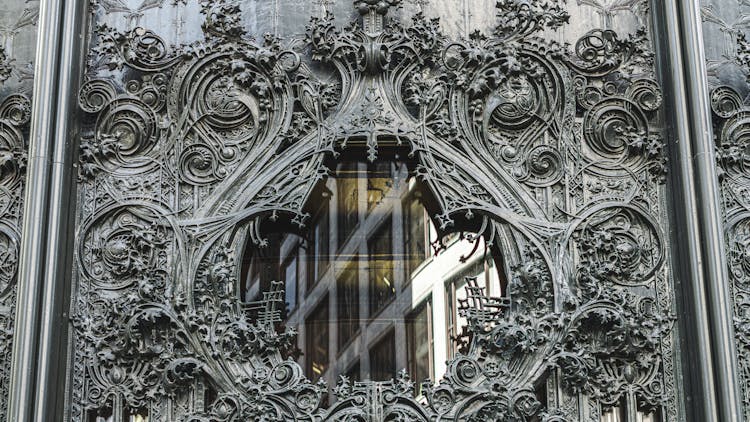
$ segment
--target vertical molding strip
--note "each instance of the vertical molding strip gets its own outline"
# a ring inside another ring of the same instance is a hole
[[[34,422],[57,421],[64,410],[67,366],[67,347],[69,319],[67,313],[69,309],[74,230],[69,229],[75,225],[72,217],[75,209],[75,175],[74,160],[78,137],[77,112],[78,91],[81,75],[81,67],[85,51],[83,47],[85,20],[88,1],[65,1],[61,24],[61,35],[59,47],[58,94],[56,98],[55,130],[51,139],[53,143],[50,179],[49,207],[51,211],[45,224],[48,230],[41,307],[35,402],[33,418]]]
[[[40,6],[33,95],[28,166],[28,178],[24,200],[23,234],[21,240],[18,276],[18,295],[16,313],[16,328],[12,354],[10,389],[7,420],[15,422],[29,422],[35,412],[39,420],[60,420],[60,415],[48,408],[51,402],[53,407],[60,408],[60,394],[52,393],[65,384],[64,376],[49,378],[51,359],[61,359],[52,350],[62,339],[59,328],[50,327],[50,322],[66,324],[55,311],[62,308],[59,282],[71,271],[60,260],[68,253],[61,249],[61,239],[67,239],[66,214],[62,206],[72,185],[71,173],[73,166],[71,159],[67,125],[71,116],[70,97],[77,97],[68,91],[72,75],[77,70],[66,55],[79,54],[73,51],[81,27],[73,25],[79,18],[76,10],[83,10],[87,2],[56,0],[41,0]]]
[[[679,234],[686,240],[687,253],[683,252],[684,265],[689,266],[691,290],[689,299],[692,315],[681,315],[680,318],[692,318],[689,335],[697,342],[690,365],[699,367],[699,374],[695,374],[700,397],[694,397],[695,406],[702,407],[699,415],[690,415],[687,420],[737,422],[741,420],[741,404],[736,375],[737,366],[733,333],[731,299],[724,246],[723,229],[709,101],[706,66],[698,0],[669,0],[665,5],[668,41],[672,66],[673,99],[677,139],[676,148],[679,162],[681,203],[675,203],[675,209],[686,224],[684,232]]]
[[[696,175],[695,186],[698,196],[697,210],[700,221],[701,242],[704,247],[702,255],[704,265],[705,285],[708,300],[716,386],[716,400],[719,407],[719,420],[727,422],[741,421],[742,408],[737,377],[736,347],[734,342],[733,315],[723,231],[723,227],[712,126],[707,74],[699,0],[679,2],[681,9],[681,34],[683,42],[684,68],[690,71],[692,77],[685,80],[688,91],[689,116],[691,128],[691,143],[693,150],[693,163]]]
[[[675,236],[672,241],[684,246],[675,251],[675,279],[681,280],[683,301],[686,310],[680,317],[681,328],[684,330],[682,344],[695,346],[683,351],[684,383],[691,387],[685,390],[687,421],[718,421],[718,407],[715,401],[716,393],[708,305],[704,287],[707,283],[702,264],[701,222],[697,212],[699,201],[694,187],[696,176],[694,172],[689,116],[688,93],[682,50],[683,46],[680,33],[680,17],[677,3],[684,0],[671,0],[664,3],[664,31],[657,31],[657,36],[665,36],[662,45],[669,52],[669,63],[661,63],[660,68],[670,84],[669,98],[673,107],[672,116],[674,146],[670,148],[673,178],[676,188],[673,193]]]

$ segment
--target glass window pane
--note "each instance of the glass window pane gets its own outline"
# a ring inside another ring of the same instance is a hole
[[[359,329],[359,281],[358,262],[355,261],[347,266],[345,270],[341,273],[337,281],[337,285],[338,333],[338,346],[340,352],[353,339],[355,334]]]
[[[295,249],[294,254],[287,259],[283,273],[284,274],[285,290],[285,302],[289,311],[293,310],[297,304],[297,290],[298,268],[297,264],[298,260]]]
[[[367,191],[367,195],[368,211],[372,211],[376,206],[384,201],[391,188],[394,184],[393,176],[390,162],[384,161],[377,162],[368,164]]]
[[[384,381],[392,379],[396,374],[395,347],[395,336],[392,328],[388,333],[373,346],[370,350],[370,379],[374,381]]]
[[[255,317],[271,281],[283,281],[286,309],[281,324],[297,332],[298,336],[289,352],[289,357],[298,361],[312,380],[323,379],[332,387],[342,374],[353,380],[388,380],[399,370],[406,369],[420,395],[422,381],[439,379],[447,361],[469,340],[462,334],[466,319],[460,316],[460,302],[466,300],[466,277],[477,277],[477,284],[495,296],[502,295],[505,283],[493,254],[481,236],[471,238],[464,232],[442,232],[437,229],[425,204],[431,204],[428,190],[413,176],[414,164],[388,157],[374,163],[358,160],[343,161],[317,189],[304,208],[311,216],[306,227],[291,234],[275,226],[271,233],[261,232],[262,246],[248,241],[242,260],[242,284],[239,289],[246,301],[254,300],[246,308],[251,318]],[[438,237],[444,239],[442,247],[436,248],[427,260],[428,250]],[[370,210],[365,212],[365,200]]]
[[[359,195],[358,189],[359,173],[357,163],[346,163],[341,165],[337,174],[337,204],[338,244],[340,248],[350,236],[358,223],[359,213],[358,201]]]
[[[394,296],[396,291],[395,286],[393,266],[394,267],[393,253],[392,230],[390,217],[377,231],[371,238],[368,244],[368,254],[370,294],[369,310],[371,316],[377,314]]]
[[[406,318],[407,340],[408,368],[413,380],[416,384],[417,389],[420,390],[420,386],[422,382],[428,379],[434,379],[433,370],[433,356],[432,351],[433,347],[432,328],[432,311],[431,300],[428,299],[420,305]]]
[[[417,196],[410,193],[404,206],[404,230],[407,259],[406,260],[406,276],[410,277],[412,273],[427,258],[427,231],[425,215],[425,210]]]
[[[329,355],[329,313],[328,300],[326,297],[308,318],[305,325],[307,344],[305,354],[307,358],[307,373],[309,378],[316,380],[320,378],[328,367]]]

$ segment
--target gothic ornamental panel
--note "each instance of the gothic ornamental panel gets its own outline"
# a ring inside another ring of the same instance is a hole
[[[750,141],[747,136],[750,126],[748,98],[750,70],[750,43],[747,37],[750,33],[750,26],[747,20],[750,10],[747,3],[728,5],[718,0],[702,2],[702,13],[708,75],[708,84],[711,90],[710,102],[714,126],[715,147],[721,194],[722,215],[725,226],[724,238],[729,272],[729,284],[733,305],[733,314],[740,383],[745,419],[750,418],[750,326],[748,322],[750,306]]]
[[[17,276],[26,161],[27,157],[29,121],[31,112],[30,101],[32,88],[33,68],[36,40],[36,24],[38,12],[38,1],[8,0],[0,10],[0,415],[6,414],[14,325]]]
[[[78,103],[82,112],[72,320],[74,325],[69,405],[73,421],[522,421],[678,421],[682,415],[678,371],[676,308],[669,252],[662,94],[654,66],[649,7],[646,1],[625,1],[606,7],[595,1],[521,0],[482,1],[486,14],[465,2],[379,0],[333,1],[157,1],[129,7],[125,2],[93,1],[90,49]],[[571,16],[600,28],[568,24]]]

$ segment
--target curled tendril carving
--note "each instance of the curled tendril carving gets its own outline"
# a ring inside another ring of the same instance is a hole
[[[750,107],[740,93],[734,88],[727,86],[715,86],[710,93],[710,103],[713,114],[713,121],[717,166],[725,226],[725,241],[729,274],[729,284],[733,300],[734,325],[735,335],[745,417],[750,415],[750,378],[747,371],[750,366],[750,326],[747,322],[750,317],[750,210],[750,150]],[[746,74],[750,62],[748,58],[748,42],[744,34],[738,34],[738,55],[735,60]]]
[[[572,404],[587,400],[599,411],[627,399],[662,412],[669,421],[677,413],[671,372],[672,296],[667,272],[660,204],[665,163],[658,121],[662,93],[654,79],[645,32],[623,40],[610,30],[591,30],[572,49],[542,38],[543,31],[559,28],[569,19],[562,2],[551,0],[498,0],[498,25],[493,32],[453,41],[441,33],[439,22],[417,14],[409,25],[388,18],[400,1],[356,0],[362,27],[337,28],[331,15],[309,21],[305,49],[292,49],[271,35],[256,42],[246,35],[235,2],[202,2],[204,41],[170,47],[153,31],[141,28],[124,33],[100,25],[78,103],[85,116],[80,155],[82,216],[77,252],[79,284],[75,299],[76,350],[73,386],[73,419],[80,422],[89,410],[103,408],[116,399],[129,409],[148,408],[155,421],[177,412],[184,421],[418,421],[451,420],[563,421],[578,413],[576,406],[539,400],[547,382]],[[459,218],[477,220],[505,251],[511,281],[507,297],[491,298],[471,279],[461,312],[472,335],[466,349],[448,363],[448,373],[436,383],[426,382],[421,399],[414,398],[414,383],[405,372],[387,383],[340,381],[331,387],[312,383],[290,358],[295,332],[279,329],[284,299],[281,283],[274,283],[258,303],[243,304],[238,300],[237,247],[246,236],[263,245],[261,226],[286,218],[300,228],[309,220],[304,208],[315,185],[329,173],[324,164],[351,146],[364,146],[373,161],[383,145],[402,146],[417,162],[415,173],[432,191],[441,210],[434,220],[446,231]],[[23,120],[10,106],[0,117]],[[326,68],[334,77],[319,78],[315,66]]]

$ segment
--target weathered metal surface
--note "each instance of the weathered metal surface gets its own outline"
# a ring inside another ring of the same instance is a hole
[[[18,261],[28,141],[28,125],[31,112],[30,103],[36,35],[37,2],[9,1],[0,8],[0,415],[4,415],[7,407],[15,308]]]
[[[747,39],[750,28],[748,21],[750,10],[746,2],[727,2],[713,0],[701,2],[709,86],[711,90],[710,99],[713,122],[716,164],[719,170],[717,183],[720,187],[727,269],[729,273],[728,283],[732,300],[733,321],[739,381],[742,394],[744,420],[750,419],[750,330],[748,310],[750,306],[750,198],[750,144],[746,134],[750,128],[749,107],[747,101],[750,70],[750,44]]]
[[[566,9],[562,2],[501,0],[495,10],[456,22],[451,6],[435,7],[454,19],[442,25],[413,11],[432,12],[429,3],[411,3],[396,13],[397,1],[358,0],[352,16],[347,2],[298,3],[298,8],[281,7],[279,2],[248,2],[249,10],[225,1],[170,5],[159,1],[154,16],[107,1],[94,2],[95,20],[104,23],[127,14],[131,28],[94,27],[87,78],[80,91],[80,106],[86,114],[81,154],[71,399],[72,419],[80,422],[93,415],[148,415],[153,421],[302,420],[599,420],[603,409],[622,405],[630,418],[653,411],[669,422],[678,418],[678,391],[675,387],[675,308],[666,241],[665,163],[659,113],[663,97],[656,81],[647,27],[622,36],[609,29],[584,31],[571,47],[550,40],[552,32],[565,27],[569,11],[594,10],[604,25],[623,23],[612,17],[623,10],[641,24],[648,11],[641,0],[607,8],[594,1]],[[511,281],[510,304],[489,315],[478,309],[494,299],[482,297],[465,310],[475,337],[469,352],[450,361],[448,373],[437,384],[426,387],[426,402],[415,401],[407,374],[389,383],[340,383],[326,402],[326,387],[308,382],[296,362],[283,358],[293,333],[274,330],[280,292],[267,292],[264,319],[249,320],[239,303],[235,259],[245,239],[271,220],[303,226],[308,218],[304,205],[315,183],[325,176],[324,159],[361,142],[372,160],[384,144],[401,144],[420,162],[417,172],[440,203],[436,221],[447,229],[457,219],[483,219],[487,235],[502,247]],[[305,38],[265,36],[252,40],[245,29],[297,34],[310,15]],[[165,29],[148,21],[173,12],[181,24]],[[335,10],[338,22],[362,19],[343,29],[325,10]],[[191,40],[171,47],[164,39]]]

